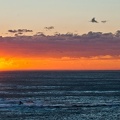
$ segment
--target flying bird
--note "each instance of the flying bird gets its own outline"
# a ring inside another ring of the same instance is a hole
[[[96,18],[91,18],[93,19],[89,22],[96,23],[97,23],[99,22],[94,19]]]

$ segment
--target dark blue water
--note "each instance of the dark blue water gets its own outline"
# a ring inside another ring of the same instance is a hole
[[[0,119],[3,120],[120,120],[120,71],[19,71],[13,72],[0,72]],[[19,104],[21,100],[22,104]]]

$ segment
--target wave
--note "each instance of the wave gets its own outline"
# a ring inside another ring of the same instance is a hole
[[[72,104],[68,103],[60,103],[62,104],[57,103],[51,104],[53,103],[48,103],[41,101],[35,101],[35,102],[33,101],[15,101],[11,100],[13,101],[9,101],[2,103],[1,101],[0,104],[0,108],[9,107],[33,107],[48,108],[74,108],[89,107],[109,107],[120,106],[120,102],[119,101],[115,102],[111,102],[97,103],[75,103],[77,104],[73,103],[75,104],[70,103]],[[21,104],[19,103],[21,102]]]

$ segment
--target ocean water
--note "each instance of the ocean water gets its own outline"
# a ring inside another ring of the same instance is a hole
[[[11,72],[0,72],[0,120],[120,120],[120,71],[13,71]]]

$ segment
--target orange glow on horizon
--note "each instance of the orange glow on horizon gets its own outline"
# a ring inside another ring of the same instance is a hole
[[[11,70],[120,70],[120,60],[118,59],[91,59],[85,58],[75,59],[64,57],[62,58],[8,58],[10,59],[4,58],[0,58],[0,71]]]

